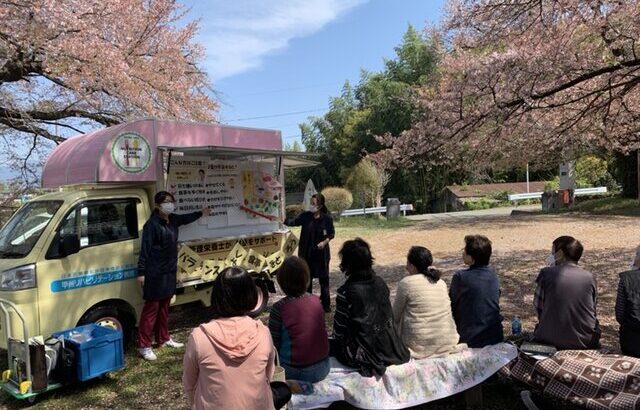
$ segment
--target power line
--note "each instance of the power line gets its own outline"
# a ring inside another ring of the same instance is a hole
[[[293,112],[274,114],[262,116],[242,118],[234,119],[226,121],[228,122],[233,122],[246,121],[260,119],[264,119],[280,117],[295,115],[315,112],[328,110],[325,108],[318,108],[310,110],[303,111]]]

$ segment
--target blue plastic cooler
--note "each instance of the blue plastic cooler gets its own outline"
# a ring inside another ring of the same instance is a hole
[[[62,336],[66,343],[68,343],[74,348],[76,355],[77,377],[79,381],[84,381],[124,367],[123,335],[122,331],[94,324],[89,324],[53,334],[56,338]]]

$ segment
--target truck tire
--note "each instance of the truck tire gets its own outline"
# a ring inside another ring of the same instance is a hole
[[[93,323],[103,326],[123,331],[123,344],[126,349],[132,338],[134,322],[131,318],[120,310],[113,306],[98,306],[91,309],[85,313],[78,323],[78,325],[81,325]]]
[[[268,303],[269,297],[269,292],[266,284],[262,281],[256,281],[256,286],[258,289],[258,301],[255,308],[247,315],[253,318],[256,318],[261,315],[266,308]]]

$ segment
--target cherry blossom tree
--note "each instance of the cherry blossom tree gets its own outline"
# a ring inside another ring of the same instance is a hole
[[[385,136],[380,139],[390,147],[374,157],[390,166],[434,165],[438,164],[488,166],[521,164],[525,161],[556,163],[561,159],[570,159],[579,153],[601,149],[626,153],[640,147],[640,5],[638,1],[612,0],[477,0],[450,1],[442,33],[449,43],[441,55],[438,81],[419,89],[417,101],[421,108],[412,128],[398,137]]]
[[[0,1],[0,133],[12,158],[21,158],[23,166],[28,169],[26,159],[43,147],[64,141],[65,137],[101,126],[113,125],[130,119],[148,116],[206,121],[213,121],[217,103],[209,97],[210,85],[206,74],[197,67],[203,56],[203,48],[192,40],[198,29],[198,22],[183,22],[185,10],[175,0],[32,0]]]

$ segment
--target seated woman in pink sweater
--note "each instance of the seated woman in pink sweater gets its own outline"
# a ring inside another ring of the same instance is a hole
[[[194,329],[189,338],[183,362],[183,387],[192,409],[230,409],[237,410],[274,409],[274,402],[270,383],[274,368],[274,360],[275,356],[268,328],[258,321],[245,315],[254,308],[258,299],[256,286],[252,278],[245,269],[238,267],[230,267],[223,270],[212,284],[212,308],[214,319]],[[276,408],[283,406],[289,398],[283,403],[275,403]]]

